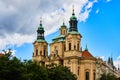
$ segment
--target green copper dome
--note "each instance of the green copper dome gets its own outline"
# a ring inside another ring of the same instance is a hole
[[[73,8],[73,12],[71,17],[70,18],[69,25],[70,23],[69,32],[74,32],[72,31],[77,32],[78,32],[77,25],[78,22],[76,17],[75,16],[74,10]]]
[[[42,20],[40,20],[40,25],[38,26],[37,35],[37,42],[41,42],[45,41],[44,34],[45,30],[44,32],[44,27],[42,25]]]
[[[70,18],[70,20],[75,21],[73,20],[77,20],[78,19],[74,16],[76,15],[72,15]]]
[[[38,28],[38,30],[44,30],[44,28],[41,23]]]
[[[70,20],[75,21],[73,20],[77,20],[76,16],[75,18],[74,8],[73,11],[71,18],[70,16]]]

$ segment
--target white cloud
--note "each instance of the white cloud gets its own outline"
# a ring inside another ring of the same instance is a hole
[[[114,65],[118,68],[119,65],[120,67],[120,60],[116,60],[115,62],[114,60]]]
[[[14,34],[10,36],[7,34],[6,34],[4,38],[0,38],[0,41],[2,45],[1,44],[0,49],[4,49],[6,46],[6,45],[10,44],[11,47],[15,45],[19,47],[20,46],[25,42],[28,43],[30,43],[34,41],[34,36],[32,35],[23,35],[15,33],[16,34]]]
[[[105,57],[103,56],[99,57],[103,60],[105,60]]]
[[[106,2],[110,2],[112,0],[106,0]]]
[[[16,0],[10,0],[12,1],[6,0],[2,0],[4,1],[0,1],[0,6],[1,4],[0,11],[0,45],[0,49],[2,49],[6,47],[6,45],[10,45],[14,46],[15,45],[19,46],[25,43],[29,43],[33,42],[36,37],[36,31],[39,24],[39,19],[41,15],[43,18],[43,25],[45,29],[45,35],[48,35],[54,32],[62,25],[63,20],[63,18],[66,23],[67,21],[67,26],[70,17],[72,13],[72,6],[74,3],[75,9],[75,14],[77,18],[78,16],[78,20],[83,21],[85,22],[89,16],[89,14],[92,10],[93,4],[97,2],[97,0],[90,0],[92,1],[84,0],[57,0],[59,1],[53,0]]]
[[[114,61],[114,65],[118,68],[118,65],[120,69],[120,56],[118,56],[118,58]]]
[[[120,57],[119,55],[117,59],[120,59]]]
[[[97,9],[95,13],[98,14],[99,13],[99,9]]]
[[[89,14],[92,10],[93,4],[97,2],[97,0],[92,1],[94,2],[88,2],[85,4],[83,6],[80,13],[79,12],[79,17],[80,21],[84,21],[84,23],[89,16]]]

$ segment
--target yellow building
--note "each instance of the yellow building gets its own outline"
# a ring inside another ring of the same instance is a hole
[[[70,16],[69,24],[69,28],[68,30],[64,22],[63,23],[60,28],[59,31],[60,32],[59,36],[56,37],[52,39],[52,42],[50,44],[50,53],[48,56],[48,44],[44,37],[44,27],[42,25],[42,21],[40,21],[40,24],[37,31],[37,38],[35,42],[34,43],[33,42],[34,46],[33,60],[36,60],[40,62],[40,65],[45,66],[46,64],[55,63],[59,65],[68,66],[73,73],[77,75],[78,80],[97,80],[97,78],[99,78],[101,73],[99,74],[97,69],[99,68],[95,65],[99,65],[99,64],[95,62],[99,60],[96,58],[88,51],[87,47],[87,45],[85,50],[82,50],[81,46],[81,42],[82,36],[78,31],[77,26],[78,28],[77,24],[78,22],[76,16],[75,18],[74,8],[73,11],[71,18]]]

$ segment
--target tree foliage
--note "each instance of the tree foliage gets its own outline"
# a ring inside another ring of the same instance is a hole
[[[23,62],[16,58],[17,57],[12,57],[10,54],[10,53],[6,54],[4,56],[0,57],[0,80],[48,80],[48,76],[47,71],[46,69],[39,66],[40,65],[36,63],[31,61],[32,60],[24,60]]]
[[[51,64],[46,66],[48,73],[49,76],[48,76],[50,80],[77,80],[76,76],[72,73],[70,71],[68,67],[65,67],[61,65],[57,66],[57,65],[53,63]]]
[[[11,56],[11,53],[9,52],[7,53],[3,56],[0,57],[0,80],[77,80],[75,75],[72,73],[70,71],[67,67],[59,66],[61,65],[57,66],[56,64],[52,64],[45,66],[47,67],[40,66],[38,62],[34,62],[30,60],[26,60],[22,61],[15,57]]]
[[[100,80],[120,80],[120,78],[118,78],[114,75],[110,73],[106,74],[105,73],[101,75]]]

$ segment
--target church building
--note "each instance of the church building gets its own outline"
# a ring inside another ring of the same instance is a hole
[[[102,74],[103,73],[102,71],[103,70],[99,69],[101,71],[99,74],[98,67],[98,66],[105,62],[101,60],[97,58],[96,58],[91,54],[86,46],[85,50],[82,50],[81,46],[81,42],[82,36],[78,31],[78,21],[76,15],[75,17],[74,8],[73,11],[69,21],[69,29],[67,29],[67,27],[63,21],[63,23],[60,28],[59,31],[60,32],[59,35],[53,38],[51,43],[49,44],[50,48],[50,54],[48,54],[48,44],[46,40],[45,41],[44,33],[45,31],[41,20],[37,32],[37,38],[33,44],[34,46],[33,61],[35,60],[40,62],[40,65],[44,66],[51,63],[55,63],[59,65],[68,66],[71,71],[72,72],[77,76],[77,80],[99,80],[100,74]],[[103,69],[104,69],[104,65],[107,66],[106,63],[103,65]]]

